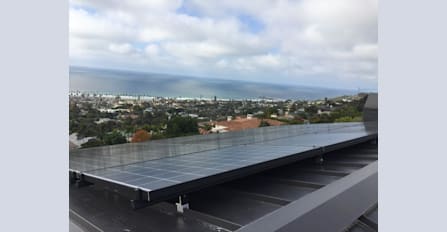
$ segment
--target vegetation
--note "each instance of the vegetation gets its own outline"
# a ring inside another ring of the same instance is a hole
[[[173,137],[189,135],[199,134],[197,120],[189,117],[175,117],[168,121],[167,126],[166,133],[167,137]]]
[[[305,120],[300,117],[297,116],[290,119],[276,118],[275,120],[286,123],[287,124],[293,124],[291,125],[298,124],[303,124]]]
[[[81,145],[81,148],[86,148],[90,147],[101,146],[105,144],[102,141],[95,138],[89,140],[87,140],[89,141]]]
[[[366,98],[350,97],[342,97],[335,99],[327,99],[316,101],[258,101],[245,100],[217,101],[193,100],[181,101],[169,99],[160,99],[156,101],[134,101],[122,100],[118,97],[114,99],[103,99],[99,97],[91,98],[83,96],[70,98],[69,111],[69,134],[77,133],[77,138],[94,137],[84,144],[81,148],[123,143],[144,141],[181,136],[199,134],[198,122],[201,122],[201,128],[206,131],[210,131],[212,127],[210,120],[215,121],[226,120],[227,116],[245,116],[249,114],[262,119],[258,127],[271,126],[265,119],[272,119],[280,121],[286,124],[301,124],[306,122],[315,123],[350,122],[357,122],[362,120],[363,108]]]
[[[210,131],[211,130],[213,126],[211,124],[207,123],[206,123],[204,124],[203,124],[201,128],[207,131]]]
[[[277,113],[277,109],[275,108],[270,107],[265,110],[263,115],[260,116],[263,118],[270,118],[272,114],[276,114]]]
[[[345,116],[346,117],[342,117],[335,119],[335,122],[360,122],[362,121],[362,117],[358,116],[357,117],[353,117]]]
[[[105,145],[111,145],[125,143],[128,141],[126,139],[119,131],[115,130],[110,133],[105,134],[102,139]]]
[[[150,135],[146,130],[140,129],[141,130],[137,130],[134,134],[131,140],[132,143],[141,142],[147,141],[150,140]]]
[[[309,117],[311,123],[321,123],[344,122],[358,122],[362,121],[363,115],[363,108],[366,101],[366,97],[364,97],[359,100],[346,103],[343,105],[331,111],[330,114],[314,114]],[[315,111],[312,109],[313,113]]]
[[[262,120],[261,121],[259,125],[259,127],[264,127],[271,126],[270,123],[266,122],[268,121]]]

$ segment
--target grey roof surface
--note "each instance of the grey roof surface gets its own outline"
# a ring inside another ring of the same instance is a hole
[[[376,93],[372,93],[368,94],[368,97],[366,102],[364,106],[364,108],[373,109],[378,109],[378,94]]]
[[[74,223],[75,222],[70,221],[69,224],[69,231],[72,232],[83,232],[84,230]]]

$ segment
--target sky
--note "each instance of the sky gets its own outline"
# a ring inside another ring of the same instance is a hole
[[[201,77],[239,80],[294,85],[301,85],[373,91],[377,91],[378,53],[377,0],[258,0],[254,1],[224,0],[69,0],[69,47],[70,65],[106,68],[147,72],[177,74]]]

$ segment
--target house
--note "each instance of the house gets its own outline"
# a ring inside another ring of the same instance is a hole
[[[320,115],[327,114],[325,115],[330,115],[331,113],[331,111],[324,110],[320,109],[318,109],[317,114]]]
[[[215,125],[211,130],[212,133],[221,133],[228,132],[227,127],[220,125]]]

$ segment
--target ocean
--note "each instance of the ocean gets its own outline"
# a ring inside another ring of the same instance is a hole
[[[102,93],[121,95],[138,95],[164,97],[203,98],[208,98],[212,99],[215,96],[220,99],[254,99],[265,98],[278,99],[311,100],[335,97],[345,95],[352,95],[357,93],[357,91],[349,90],[325,88],[263,83],[195,77],[164,74],[136,72],[131,71],[111,70],[80,67],[70,67],[69,78],[69,88],[71,92]]]

